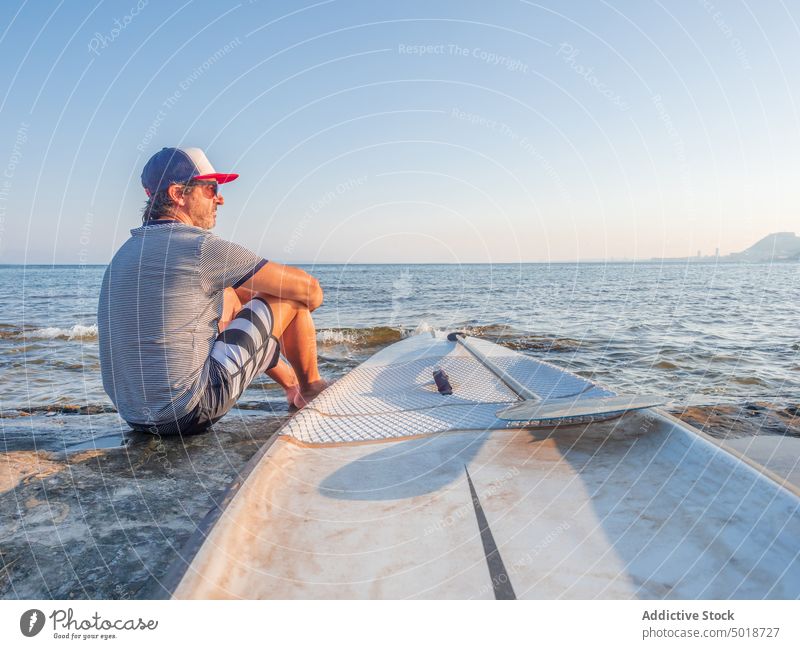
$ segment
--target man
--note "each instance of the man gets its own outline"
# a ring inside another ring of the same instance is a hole
[[[201,431],[227,413],[257,374],[264,371],[284,388],[290,407],[302,407],[327,385],[319,377],[316,354],[316,331],[310,314],[323,303],[323,293],[317,280],[303,270],[268,261],[241,246],[212,235],[218,206],[225,204],[218,185],[235,180],[239,174],[217,174],[201,149],[164,148],[147,162],[141,180],[149,199],[143,212],[143,223],[115,254],[103,278],[98,309],[98,325],[103,386],[124,420],[135,429],[162,434],[188,434]],[[288,364],[280,358],[281,349]]]

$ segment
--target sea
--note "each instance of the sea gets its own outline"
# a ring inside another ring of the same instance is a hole
[[[478,264],[474,265],[320,265],[303,267],[318,278],[325,292],[325,303],[314,313],[321,373],[330,380],[335,380],[382,348],[405,337],[427,331],[463,331],[550,362],[625,393],[661,393],[675,406],[768,403],[780,408],[800,401],[800,263],[756,263],[627,263]],[[96,307],[105,266],[35,265],[0,265],[0,442],[8,451],[35,438],[37,449],[58,449],[94,438],[118,436],[121,425],[102,386],[98,351]],[[282,391],[266,377],[256,380],[241,398],[240,407],[269,418],[287,416]],[[81,417],[108,415],[86,427]]]

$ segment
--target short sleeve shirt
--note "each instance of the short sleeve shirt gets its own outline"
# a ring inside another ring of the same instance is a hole
[[[131,231],[131,236],[115,254],[104,275],[98,309],[98,327],[101,369],[104,387],[123,419],[131,423],[149,425],[171,421],[189,412],[197,403],[208,379],[208,365],[212,346],[217,336],[225,287],[239,287],[268,262],[245,247],[219,237],[206,230],[173,221],[156,221]]]

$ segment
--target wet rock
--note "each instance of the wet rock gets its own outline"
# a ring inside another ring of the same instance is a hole
[[[230,414],[206,434],[184,438],[141,438],[125,446],[74,453],[16,450],[0,455],[0,467],[4,469],[0,489],[0,598],[96,598],[125,599],[145,596],[154,581],[163,575],[206,512],[257,450],[283,422],[282,418],[265,416],[264,412]]]
[[[732,439],[760,435],[781,435],[800,438],[800,419],[787,408],[765,402],[756,402],[739,407],[732,405],[698,406],[670,410],[672,414],[684,421],[718,439]]]
[[[82,415],[91,415],[105,413],[114,413],[117,411],[111,405],[99,404],[87,404],[83,405],[71,404],[52,405],[38,406],[20,410],[11,410],[0,413],[0,417],[10,418],[22,416],[30,416],[38,414],[44,414],[48,416],[73,414]]]
[[[29,416],[29,413],[15,409],[10,409],[6,410],[0,410],[0,419],[21,417],[25,416]]]

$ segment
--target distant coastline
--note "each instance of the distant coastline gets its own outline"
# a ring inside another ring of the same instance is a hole
[[[385,266],[390,267],[435,266],[520,266],[533,265],[548,266],[607,265],[707,265],[730,264],[755,265],[773,263],[799,263],[800,259],[771,259],[760,261],[734,260],[721,257],[652,258],[630,259],[616,258],[567,261],[511,261],[489,262],[329,262],[291,262],[291,265],[308,268],[313,267],[346,266],[354,267],[361,266]],[[0,268],[104,268],[108,265],[103,263],[83,264],[53,263],[35,263],[21,264],[0,264]]]
[[[479,262],[338,262],[291,261],[292,265],[307,267],[336,266],[462,266],[539,265],[619,264],[721,264],[740,263],[749,264],[795,262],[800,261],[800,237],[792,232],[780,232],[768,235],[743,251],[722,255],[701,255],[682,257],[618,258],[595,258],[572,260],[559,260]],[[58,263],[14,263],[0,264],[0,268],[95,267],[106,267],[106,263],[86,263],[82,264]]]
[[[703,256],[699,253],[694,257],[666,258],[651,258],[649,261],[669,263],[754,263],[795,262],[800,261],[800,238],[794,232],[779,232],[768,235],[743,251],[720,256],[718,250],[715,255]]]

